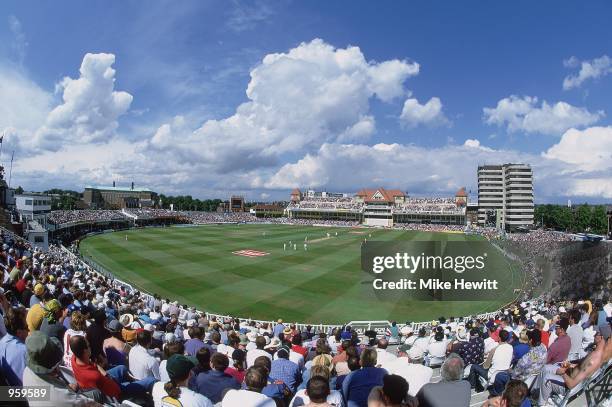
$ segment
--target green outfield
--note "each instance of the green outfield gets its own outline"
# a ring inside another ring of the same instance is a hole
[[[498,279],[505,291],[494,301],[412,301],[404,297],[392,301],[378,298],[365,282],[367,276],[360,269],[360,245],[365,237],[370,241],[421,240],[483,240],[479,237],[459,234],[390,230],[278,225],[244,224],[240,225],[212,225],[193,227],[149,228],[96,235],[81,241],[81,253],[117,276],[139,288],[211,312],[258,319],[277,319],[313,323],[340,323],[356,320],[375,320],[422,321],[434,319],[440,316],[462,316],[494,310],[515,298],[514,289],[522,286],[522,276],[517,267],[507,261],[503,255],[493,248],[489,260],[493,261],[495,275],[486,277]],[[244,254],[253,255],[249,250],[268,254],[251,257],[233,253],[240,251]],[[290,241],[297,244],[297,250],[282,247]],[[308,250],[304,251],[303,244],[308,237]]]

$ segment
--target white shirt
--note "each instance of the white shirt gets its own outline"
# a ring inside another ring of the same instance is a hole
[[[568,357],[569,360],[575,360],[580,358],[582,349],[583,332],[583,328],[578,324],[570,325],[567,330],[567,334],[570,338],[571,342],[571,346]]]
[[[433,373],[433,369],[427,366],[421,364],[409,363],[409,359],[406,357],[399,357],[385,366],[385,368],[389,374],[395,374],[404,378],[409,384],[409,394],[412,396],[416,396],[421,387],[430,382]]]
[[[47,401],[42,401],[35,397],[27,401],[31,407],[38,406],[70,407],[83,404],[92,400],[85,398],[82,394],[77,394],[65,387],[61,387],[55,386],[44,380],[36,374],[28,367],[26,366],[23,373],[23,386],[43,386],[47,388],[48,392],[47,394],[49,398]]]
[[[300,370],[300,373],[304,368],[304,356],[290,349],[289,360],[297,364]]]
[[[409,350],[409,355],[411,359],[422,359],[424,356],[424,354],[427,349],[429,343],[429,339],[427,338],[417,338]]]
[[[148,353],[147,349],[137,344],[129,353],[129,369],[131,373],[136,380],[140,380],[152,376],[160,381],[159,361],[154,357]]]
[[[585,349],[591,344],[594,342],[595,330],[593,326],[589,326],[589,327],[583,330],[582,346],[584,350]]]
[[[217,345],[217,352],[220,353],[221,353],[227,356],[229,355],[230,357],[234,349],[222,343],[221,343]]]
[[[429,360],[429,365],[435,365],[442,364],[446,357],[447,342],[445,339],[441,341],[435,341],[429,344],[428,348],[427,348]]]
[[[406,345],[413,346],[415,342],[418,337],[414,335],[410,336],[411,337],[406,338],[405,342],[404,342]]]
[[[168,310],[169,312],[169,307],[170,307],[168,303],[164,302],[161,307],[161,313],[165,315],[167,315]]]
[[[272,360],[271,356],[267,351],[259,349],[256,349],[248,351],[246,357],[247,367],[251,367],[254,363],[257,358],[261,356],[264,356]]]
[[[341,392],[336,390],[331,390],[331,391],[326,400],[328,404],[334,407],[343,407],[344,405],[343,398]],[[294,407],[295,403],[296,403],[297,399],[301,399],[302,403],[298,403],[299,406],[305,406],[309,404],[310,400],[306,393],[306,389],[302,389],[297,391],[296,395],[294,396],[289,405],[289,407]]]
[[[447,345],[447,341],[445,340],[441,340],[443,341],[435,341],[429,344],[429,345],[427,349],[428,352],[430,357],[443,358],[445,357],[446,353]]]
[[[262,394],[246,390],[235,390],[233,389],[228,391],[222,401],[221,406],[224,407],[276,407],[276,404],[274,400]]]
[[[71,368],[71,360],[73,353],[69,346],[70,342],[70,338],[76,336],[85,336],[85,331],[76,331],[70,328],[64,333],[63,341],[64,349],[64,353],[63,360],[64,366]]]
[[[603,308],[607,316],[608,317],[612,317],[612,303],[610,302],[608,302]]]
[[[497,342],[493,339],[491,337],[487,337],[484,341],[484,351],[485,355],[489,354],[490,352],[498,346],[498,342]]]
[[[507,343],[503,343],[498,345],[494,352],[490,368],[488,372],[489,382],[491,385],[494,381],[495,375],[500,371],[509,370],[513,355],[513,347]]]
[[[182,405],[184,407],[213,407],[212,402],[206,397],[185,387],[181,386],[180,388],[181,392],[178,400]],[[154,384],[152,391],[152,396],[155,407],[175,407],[171,404],[162,402],[162,399],[169,394],[164,389],[165,382],[160,381]]]
[[[166,382],[170,381],[170,379],[167,370],[166,371],[167,360],[163,360],[162,362],[161,360],[159,367],[160,377],[160,381],[165,383]]]
[[[339,343],[337,342],[336,341],[334,336],[330,336],[329,338],[328,336],[328,345],[330,346],[332,353],[336,354]]]
[[[386,368],[387,364],[396,360],[398,356],[396,356],[384,349],[376,348],[377,356],[377,365],[382,366],[380,367]]]

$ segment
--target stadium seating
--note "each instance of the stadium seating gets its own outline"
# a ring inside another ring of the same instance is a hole
[[[225,355],[215,360],[227,360],[230,377],[237,377],[237,387],[244,379],[244,367],[236,351],[243,350],[247,361],[251,352],[273,358],[271,371],[263,370],[270,379],[279,382],[290,380],[281,373],[295,364],[300,377],[309,377],[315,361],[317,366],[329,362],[339,373],[350,374],[344,363],[353,352],[363,355],[368,347],[378,348],[377,366],[394,371],[398,355],[408,360],[419,353],[419,345],[410,338],[421,330],[426,344],[438,332],[443,333],[448,355],[457,352],[462,359],[465,340],[460,338],[459,327],[479,332],[473,340],[492,338],[502,330],[511,331],[512,344],[518,344],[521,331],[532,331],[537,321],[543,321],[544,330],[555,336],[554,321],[567,315],[573,308],[595,313],[595,318],[606,322],[593,326],[592,314],[579,323],[586,329],[593,328],[605,335],[609,334],[612,305],[607,300],[575,302],[536,298],[513,303],[496,312],[475,316],[407,324],[398,346],[387,346],[378,334],[379,342],[370,344],[370,337],[347,326],[316,326],[306,329],[306,325],[279,321],[255,321],[207,313],[135,289],[127,282],[109,278],[95,271],[80,259],[76,246],[66,247],[52,245],[47,253],[42,253],[11,232],[2,230],[0,257],[3,280],[0,302],[5,319],[3,326],[16,339],[23,333],[18,324],[29,324],[48,335],[59,334],[54,324],[67,325],[72,335],[85,335],[92,349],[99,349],[109,362],[116,355],[117,343],[132,344],[130,353],[138,346],[143,346],[154,359],[167,361],[179,342],[191,356],[199,355],[198,348]],[[597,370],[569,391],[552,394],[550,402],[558,406],[594,405],[610,398],[610,353],[612,339],[608,339],[606,354]],[[543,232],[503,237],[488,230],[473,230],[501,243],[530,239],[532,250],[542,254],[553,244],[566,240],[568,236]],[[119,219],[118,211],[88,211],[77,214],[62,212],[53,216],[55,224]],[[181,212],[189,221],[203,223],[259,221],[247,214],[209,214]],[[599,339],[586,339],[580,344],[587,359],[604,348]],[[128,213],[147,219],[163,218],[169,215],[165,210],[136,210]],[[67,366],[59,365],[57,370],[70,385],[82,380]],[[481,405],[489,395],[489,390],[479,393],[473,390],[469,394],[471,406]],[[430,383],[442,383],[447,378],[444,365],[434,368]],[[21,364],[0,363],[1,378],[5,381]],[[26,321],[15,320],[9,309],[28,309]],[[87,328],[80,333],[75,321],[80,318],[79,313],[87,318]],[[524,381],[537,394],[534,377],[530,375]],[[121,399],[107,394],[108,404],[118,405]],[[443,228],[429,225],[404,225],[405,228]],[[202,397],[213,397],[205,386],[198,389]],[[128,398],[121,401],[124,406],[138,405]],[[304,222],[282,218],[273,222]],[[410,383],[415,379],[406,373],[403,379]],[[146,397],[151,404],[154,396],[150,391]],[[152,337],[152,344],[145,343],[147,335]],[[278,403],[285,403],[287,397],[280,397]],[[113,332],[114,337],[99,341]],[[336,373],[332,373],[332,383],[336,382]],[[335,220],[329,224],[347,224]],[[0,349],[8,345],[0,340]],[[448,225],[445,230],[459,230]],[[26,339],[25,348],[33,345]],[[106,321],[100,326],[101,314]],[[536,276],[538,268],[529,271]],[[205,367],[194,367],[198,373]],[[283,358],[282,352],[287,352],[288,359]],[[103,394],[107,389],[95,389]],[[124,357],[124,364],[132,361]]]

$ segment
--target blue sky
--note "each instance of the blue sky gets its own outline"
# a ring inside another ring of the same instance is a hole
[[[474,190],[477,164],[523,160],[534,166],[538,202],[612,201],[612,98],[612,30],[609,23],[612,7],[609,2],[570,3],[522,1],[503,4],[487,2],[233,2],[184,1],[180,2],[48,2],[8,1],[0,11],[0,106],[0,127],[6,134],[2,160],[6,165],[8,151],[17,151],[12,182],[37,191],[55,186],[81,190],[85,184],[138,183],[168,194],[188,193],[198,197],[224,196],[238,191],[253,199],[284,198],[292,186],[348,191],[380,185],[401,188],[414,195],[448,195],[462,185]]]

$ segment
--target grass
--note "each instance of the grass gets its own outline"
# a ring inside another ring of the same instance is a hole
[[[370,241],[430,240],[449,241],[458,240],[481,241],[480,237],[452,234],[394,230],[363,229],[368,235],[358,234],[347,228],[251,224],[247,225],[211,225],[196,227],[151,228],[103,234],[85,239],[81,244],[81,253],[101,265],[117,277],[142,289],[210,312],[227,314],[247,318],[272,320],[277,318],[308,323],[342,323],[354,320],[377,320],[422,321],[434,319],[440,316],[464,316],[494,310],[514,299],[513,289],[522,286],[519,271],[492,247],[488,259],[494,262],[493,274],[485,277],[497,278],[503,288],[498,298],[490,301],[423,301],[411,300],[408,295],[397,295],[381,298],[370,286],[371,277],[360,270],[360,245],[365,236]],[[271,253],[265,256],[249,258],[232,254],[232,251],[250,249]],[[298,242],[297,250],[283,250],[283,243]],[[310,241],[307,252],[302,249],[306,235]],[[324,239],[329,231],[331,238]]]

